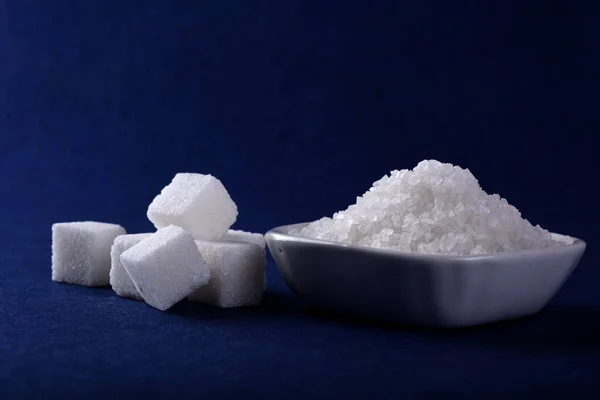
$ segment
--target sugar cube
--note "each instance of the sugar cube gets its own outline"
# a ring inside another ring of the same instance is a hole
[[[264,249],[267,247],[265,242],[264,235],[258,233],[254,233],[248,232],[241,230],[234,230],[230,229],[223,237],[220,241],[226,241],[241,242],[252,243],[257,245]],[[263,291],[266,291],[267,287],[267,279],[266,270],[265,268],[264,279]]]
[[[263,293],[266,263],[266,252],[261,247],[251,243],[196,241],[198,248],[210,267],[211,277],[207,285],[200,288],[188,297],[188,300],[225,308],[256,305],[261,302]]]
[[[119,296],[126,297],[138,300],[143,300],[124,267],[120,259],[121,254],[142,240],[150,236],[152,233],[144,233],[140,234],[129,234],[116,237],[113,244],[110,252],[111,256],[110,283],[113,289]]]
[[[114,240],[117,236],[126,234],[125,229],[119,225],[90,221],[77,222],[55,223],[52,227],[52,280],[55,281],[86,286],[101,286],[108,285],[111,262],[110,252]]]
[[[210,271],[190,233],[180,227],[170,225],[159,230],[122,253],[120,257],[122,263],[139,293],[146,303],[162,311],[166,310],[208,282],[210,278]]]
[[[191,173],[177,173],[173,179],[150,204],[147,213],[148,218],[158,229],[170,225],[180,226],[190,232],[194,239],[203,240],[216,240],[221,238],[236,220],[238,213],[237,207],[220,180],[211,175],[207,175]]]
[[[234,230],[230,229],[220,240],[225,241],[244,242],[256,244],[264,249],[265,247],[265,240],[263,235],[258,233],[254,233],[248,232],[241,230]]]

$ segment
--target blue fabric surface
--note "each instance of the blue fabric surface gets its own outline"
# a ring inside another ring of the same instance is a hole
[[[591,2],[543,1],[514,2],[352,1],[82,1],[0,0],[0,319],[0,399],[65,397],[70,398],[202,397],[283,398],[486,398],[548,394],[597,399],[600,389],[600,294],[596,227],[600,221],[596,196],[598,111],[598,15]],[[92,220],[120,223],[133,233],[152,229],[145,217],[146,206],[177,171],[212,173],[223,181],[241,210],[236,228],[262,232],[278,225],[312,220],[346,207],[374,181],[394,168],[410,168],[423,158],[434,158],[470,168],[487,191],[501,193],[535,224],[586,239],[589,247],[579,267],[549,307],[533,318],[470,329],[435,331],[362,322],[310,312],[294,299],[270,260],[268,289],[263,304],[256,308],[224,310],[183,303],[164,314],[141,303],[120,298],[111,291],[54,283],[50,279],[50,226],[55,221]]]

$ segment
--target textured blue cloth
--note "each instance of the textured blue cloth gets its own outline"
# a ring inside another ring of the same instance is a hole
[[[349,398],[486,398],[548,394],[570,398],[598,398],[600,387],[600,274],[595,238],[600,216],[593,182],[597,182],[599,68],[597,12],[585,3],[561,1],[494,2],[370,1],[84,1],[0,0],[0,315],[0,398],[136,398],[140,396],[172,398]],[[393,169],[410,168],[426,157],[469,167],[487,191],[501,193],[533,223],[588,240],[588,250],[577,270],[549,307],[533,318],[464,330],[428,331],[335,318],[305,310],[287,290],[272,261],[269,265],[269,288],[261,307],[225,310],[181,303],[165,314],[139,302],[119,298],[109,289],[94,289],[54,283],[50,279],[50,225],[57,221],[92,220],[120,223],[133,233],[152,229],[145,217],[146,206],[176,172],[210,172],[222,180],[241,209],[236,228],[264,232],[277,225],[312,220],[346,207],[374,181]]]

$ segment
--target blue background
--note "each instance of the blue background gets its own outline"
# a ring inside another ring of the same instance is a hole
[[[594,241],[600,217],[596,193],[599,116],[598,14],[589,2],[556,1],[450,2],[418,1],[82,1],[0,0],[0,221],[2,225],[0,271],[0,398],[63,396],[73,397],[202,396],[258,398],[357,397],[393,398],[436,395],[462,398],[550,393],[595,397],[600,390],[600,308],[598,254]],[[163,314],[141,303],[120,299],[109,289],[93,289],[54,283],[50,281],[50,225],[57,221],[92,220],[120,223],[133,233],[152,229],[145,216],[147,205],[177,171],[209,173],[221,178],[239,207],[238,229],[263,232],[277,225],[312,220],[346,207],[374,181],[393,169],[411,168],[426,157],[469,167],[486,190],[507,197],[532,223],[588,240],[588,251],[568,283],[545,311],[530,319],[465,330],[436,332],[336,319],[308,312],[292,298],[271,261],[269,265],[269,290],[261,307],[239,310],[222,310],[183,303]]]

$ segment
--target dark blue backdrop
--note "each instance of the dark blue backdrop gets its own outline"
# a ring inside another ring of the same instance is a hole
[[[118,397],[142,395],[277,397],[336,397],[351,393],[360,397],[391,398],[440,395],[465,398],[489,395],[563,393],[591,396],[600,389],[600,302],[595,229],[600,221],[595,184],[598,180],[596,135],[600,126],[598,107],[598,15],[591,4],[568,1],[470,2],[394,1],[84,1],[0,0],[0,221],[3,225],[0,266],[0,399],[51,395]],[[224,182],[241,210],[236,228],[263,232],[278,225],[315,219],[346,207],[374,181],[393,169],[410,168],[426,157],[469,167],[487,191],[503,194],[534,223],[588,240],[588,251],[572,278],[547,310],[531,319],[461,331],[431,332],[337,320],[305,312],[287,291],[272,262],[269,266],[269,290],[261,307],[245,310],[220,310],[182,304],[163,314],[143,304],[118,298],[110,291],[57,284],[50,281],[50,227],[53,222],[88,219],[121,223],[132,233],[151,229],[145,215],[147,204],[177,171],[212,173]]]

